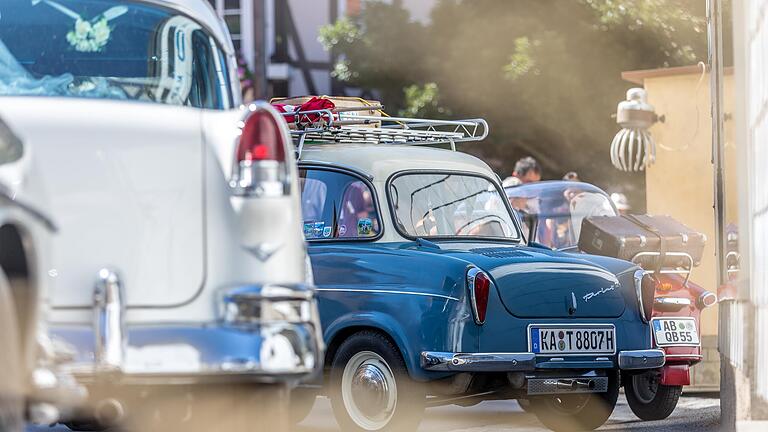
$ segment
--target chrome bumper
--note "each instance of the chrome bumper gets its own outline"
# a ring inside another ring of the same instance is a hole
[[[476,372],[498,372],[531,371],[537,369],[536,354],[528,352],[520,353],[461,353],[439,352],[421,352],[420,364],[422,368],[429,371]],[[664,351],[657,349],[649,350],[623,351],[618,352],[618,367],[623,370],[652,369],[663,367],[665,360]]]
[[[93,330],[86,326],[61,326],[51,328],[52,333],[75,347],[78,354],[74,362],[65,367],[84,383],[106,378],[117,383],[156,384],[186,384],[227,380],[265,382],[298,381],[312,378],[321,368],[321,349],[317,344],[315,325],[307,324],[268,323],[243,327],[235,327],[212,323],[193,325],[166,325],[128,326],[126,331],[127,341],[124,358],[119,368],[112,366],[104,370],[93,362],[95,355]]]
[[[536,355],[533,353],[459,353],[437,352],[422,352],[421,357],[421,365],[425,370],[436,371],[479,372],[496,372],[519,371],[527,371],[534,370],[536,366]]]
[[[187,324],[127,324],[125,318],[124,290],[117,272],[103,268],[99,273],[94,291],[94,326],[51,326],[51,333],[73,347],[74,361],[64,367],[82,381],[106,379],[110,382],[143,382],[153,384],[192,383],[230,378],[266,382],[293,382],[313,378],[320,373],[323,349],[318,312],[311,287],[303,284],[272,284],[235,286],[222,292],[220,319],[215,322]]]
[[[623,370],[653,369],[663,367],[666,359],[664,351],[659,349],[651,349],[647,350],[643,350],[623,351],[619,352],[618,357],[619,368]]]

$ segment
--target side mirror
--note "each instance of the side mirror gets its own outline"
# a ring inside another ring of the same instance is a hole
[[[17,161],[22,157],[24,148],[22,141],[17,137],[6,123],[0,118],[0,165]]]

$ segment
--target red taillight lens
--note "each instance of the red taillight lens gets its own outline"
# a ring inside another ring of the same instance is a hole
[[[271,160],[281,162],[285,160],[285,145],[282,134],[276,120],[275,116],[264,110],[260,111],[256,111],[249,115],[245,121],[238,144],[236,158],[238,162],[247,161],[256,161]]]
[[[488,303],[490,294],[491,282],[489,277],[483,272],[477,268],[473,268],[468,271],[467,278],[471,303],[476,324],[482,324],[485,322]]]
[[[279,122],[284,121],[268,106],[261,106],[257,104],[253,104],[248,107],[248,114],[243,118],[240,134],[237,139],[234,158],[232,177],[230,181],[234,194],[239,196],[274,197],[287,195],[290,189],[288,156],[286,150],[287,140]]]

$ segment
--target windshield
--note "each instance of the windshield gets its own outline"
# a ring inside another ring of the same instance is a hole
[[[0,96],[55,96],[134,100],[217,109],[229,108],[232,100],[224,55],[215,42],[195,21],[167,9],[138,2],[106,0],[1,0],[0,5]]]
[[[544,183],[507,188],[506,193],[513,208],[518,214],[528,232],[533,231],[531,240],[556,249],[570,248],[578,245],[582,222],[586,218],[592,216],[613,216],[617,214],[609,198],[601,189],[588,184],[567,182],[563,183],[548,184]]]
[[[399,230],[408,237],[471,237],[519,239],[520,237],[503,197],[494,183],[482,177],[464,174],[438,173],[413,173],[398,176],[391,181],[388,193]]]

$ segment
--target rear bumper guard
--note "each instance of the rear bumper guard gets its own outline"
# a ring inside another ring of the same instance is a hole
[[[652,369],[660,368],[664,366],[666,358],[664,351],[660,349],[651,349],[647,350],[620,351],[618,355],[618,360],[619,368],[623,370],[629,370]]]
[[[461,353],[439,352],[422,352],[420,362],[423,369],[431,371],[474,372],[499,372],[532,371],[537,369],[536,354],[531,352],[513,353]],[[619,369],[626,370],[656,369],[665,365],[665,354],[663,350],[657,349],[639,350],[620,351],[617,357]]]

